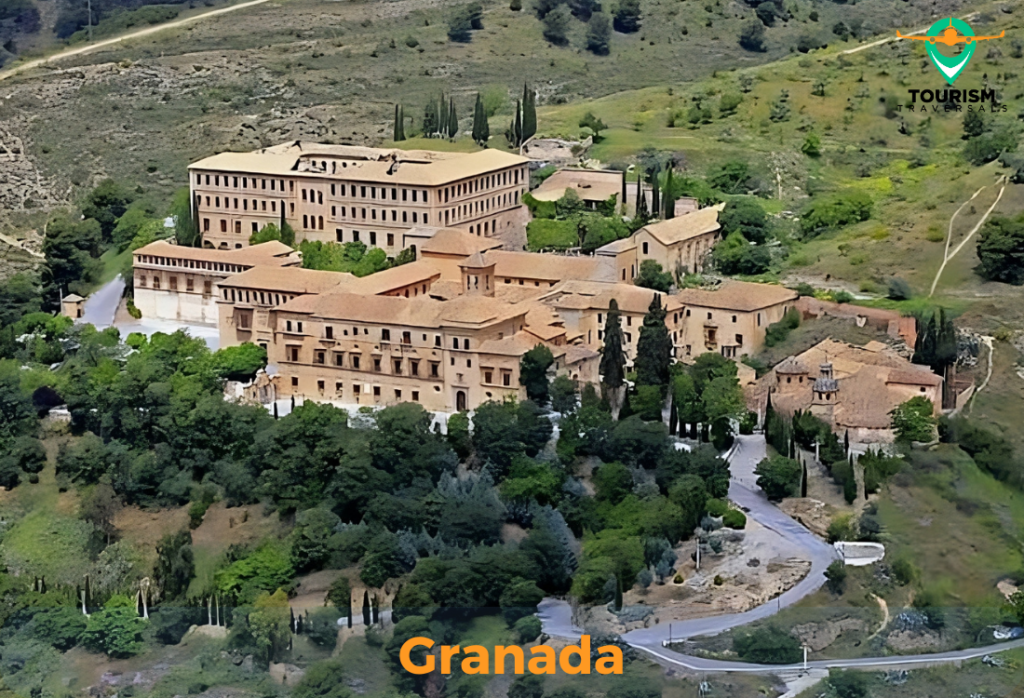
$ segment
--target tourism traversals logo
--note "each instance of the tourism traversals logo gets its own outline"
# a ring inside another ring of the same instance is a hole
[[[952,85],[965,69],[976,52],[978,42],[1003,38],[1005,31],[996,36],[978,36],[966,21],[950,17],[936,22],[927,30],[926,35],[904,35],[897,31],[897,38],[909,40],[926,42],[926,51],[931,61],[948,84]],[[911,103],[908,110],[914,111],[912,104],[917,103],[919,98],[921,102],[928,103],[935,102],[944,104],[945,111],[961,111],[960,103],[975,103],[988,101],[992,103],[992,111],[996,110],[996,97],[995,90],[987,89],[946,90],[910,89]],[[940,44],[949,47],[954,47],[958,44],[964,44],[963,50],[957,56],[946,56],[938,49]],[[920,110],[928,110],[923,105]]]
[[[972,28],[965,21],[951,17],[946,20],[937,21],[928,30],[926,36],[904,36],[897,31],[897,38],[927,42],[926,50],[930,59],[946,80],[948,84],[952,85],[974,55],[977,47],[977,42],[1002,38],[1006,35],[1004,30],[997,36],[976,36]],[[952,47],[959,43],[967,44],[958,56],[948,57],[941,53],[936,45],[941,44]]]

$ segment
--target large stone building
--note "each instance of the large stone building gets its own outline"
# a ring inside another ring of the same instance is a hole
[[[269,242],[237,250],[211,250],[174,245],[166,241],[156,241],[133,252],[134,302],[144,317],[194,324],[216,325],[218,321],[215,285],[231,276],[255,268],[277,268],[296,267],[301,264],[301,257],[289,247],[279,242]]]
[[[894,408],[913,397],[922,396],[932,401],[936,415],[940,412],[943,380],[926,367],[913,364],[886,344],[875,341],[859,346],[827,339],[797,356],[787,358],[775,367],[748,390],[748,406],[763,417],[769,398],[775,411],[790,417],[796,410],[809,411],[825,421],[838,434],[848,434],[851,442],[864,444],[893,442],[890,413]]]
[[[529,214],[521,202],[529,184],[528,159],[493,148],[467,154],[330,145],[296,142],[245,153],[220,153],[194,163],[188,168],[193,204],[205,247],[231,249],[246,247],[251,233],[284,218],[295,231],[298,241],[359,242],[385,250],[390,257],[404,249],[406,232],[418,226],[455,227],[479,236],[499,239],[510,249],[521,249],[525,244],[525,225]]]
[[[652,223],[639,229],[630,237],[607,244],[596,250],[596,255],[614,259],[616,264],[618,282],[631,283],[639,273],[640,265],[647,260],[652,260],[660,264],[663,270],[675,275],[701,272],[714,245],[719,238],[720,225],[717,217],[724,207],[724,203],[719,205],[696,210],[665,220]]]

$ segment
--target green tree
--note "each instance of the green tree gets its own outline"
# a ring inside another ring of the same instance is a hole
[[[623,348],[623,341],[620,316],[617,302],[613,297],[610,301],[604,331],[602,353],[599,369],[603,386],[610,391],[619,391],[625,383],[625,370],[626,360]]]
[[[592,112],[588,111],[580,120],[578,124],[580,128],[588,128],[593,134],[593,138],[594,142],[601,141],[600,132],[607,129],[608,127],[603,121],[595,116]]]
[[[563,46],[568,44],[568,31],[570,23],[571,13],[565,5],[560,5],[553,10],[547,13],[542,21],[544,26],[543,31],[544,38],[551,43],[558,46]]]
[[[800,480],[802,476],[802,468],[799,462],[781,455],[775,455],[764,459],[756,466],[757,484],[771,501],[780,501],[785,498],[797,496],[799,492]]]
[[[490,137],[489,126],[481,95],[478,91],[476,98],[474,109],[472,136],[474,141],[481,146],[486,147]]]
[[[312,664],[308,667],[299,682],[291,692],[292,698],[351,698],[353,694],[345,685],[346,674],[342,663],[333,659]]]
[[[137,615],[133,601],[125,597],[114,597],[102,610],[92,613],[81,636],[82,644],[93,651],[102,652],[113,658],[125,658],[140,653],[144,648],[141,635],[145,624]]]
[[[810,157],[818,157],[821,153],[821,142],[819,137],[813,133],[809,133],[806,137],[801,147],[801,152]]]
[[[472,30],[471,14],[466,9],[466,5],[456,9],[449,18],[448,23],[448,37],[450,41],[460,43],[469,43],[472,39],[471,29]]]
[[[367,552],[362,561],[362,567],[359,578],[370,587],[381,588],[387,580],[398,576],[404,571],[401,561],[401,553],[397,536],[392,533],[385,531],[374,537],[370,542]]]
[[[983,279],[1020,286],[1024,284],[1024,213],[1014,218],[994,216],[987,221],[980,234],[977,245],[977,253],[981,263],[974,269]]]
[[[966,140],[980,136],[985,132],[986,128],[984,116],[980,111],[973,109],[966,112],[963,119],[963,138]]]
[[[614,26],[615,30],[623,33],[634,33],[640,30],[641,22],[641,10],[639,0],[619,0],[614,15]]]
[[[518,620],[515,624],[513,629],[521,644],[529,643],[537,639],[540,635],[542,631],[542,625],[540,619],[535,616],[527,616]]]
[[[667,311],[662,305],[660,295],[654,294],[640,330],[637,348],[637,354],[634,364],[637,385],[650,385],[661,386],[664,392],[669,380],[669,367],[671,363],[672,340],[665,322]]]
[[[664,293],[668,293],[672,284],[672,277],[670,273],[664,271],[661,265],[656,261],[652,259],[648,259],[641,262],[639,272],[634,282],[635,285],[655,290]]]
[[[395,108],[394,124],[393,135],[393,141],[398,142],[406,140],[404,129],[404,111],[402,105],[396,103]]]
[[[521,136],[523,142],[526,142],[536,134],[538,123],[536,109],[536,91],[524,83],[524,88],[522,106],[522,113]]]
[[[190,190],[186,187],[176,191],[168,214],[174,221],[174,237],[178,245],[194,247],[200,245],[201,237],[198,222],[194,216]]]
[[[328,591],[327,600],[339,610],[342,616],[347,618],[351,616],[351,586],[348,578],[342,575],[337,578],[332,583]]]
[[[867,677],[859,671],[843,670],[830,670],[827,683],[837,698],[865,698],[869,697]]]
[[[287,646],[290,638],[289,618],[290,614],[287,596],[283,590],[279,589],[272,594],[264,592],[257,597],[247,619],[249,631],[255,641],[258,654],[265,662],[273,662]]]
[[[255,245],[273,241],[281,241],[282,237],[280,227],[275,224],[271,223],[265,225],[256,232],[251,233],[249,240],[249,245]]]
[[[934,405],[929,399],[923,396],[917,396],[899,405],[890,412],[891,422],[892,427],[898,439],[906,441],[912,441],[927,442],[932,440],[935,432]]]
[[[547,404],[549,397],[549,390],[550,386],[548,373],[555,360],[549,348],[541,343],[523,354],[520,364],[520,384],[525,387],[528,398],[541,406]]]
[[[560,374],[553,379],[550,388],[550,396],[552,405],[552,409],[560,414],[565,415],[576,411],[578,402],[577,387],[574,381],[565,374]]]
[[[767,242],[771,234],[771,225],[768,217],[762,205],[754,197],[741,197],[730,201],[723,211],[719,215],[719,222],[726,236],[737,231],[747,240],[757,244],[763,244]]]
[[[501,595],[500,604],[504,618],[511,628],[519,619],[536,613],[538,604],[543,600],[545,593],[531,580],[519,580],[506,588]]]
[[[508,698],[541,698],[544,694],[544,676],[529,674],[528,675],[516,677],[513,681],[508,690]]]
[[[184,595],[188,588],[194,575],[195,569],[191,532],[187,529],[183,529],[176,534],[169,534],[163,537],[157,547],[157,560],[155,572],[156,579],[160,585],[162,598],[169,600],[177,599]]]
[[[586,42],[586,48],[597,56],[607,56],[610,52],[610,46],[612,34],[612,23],[607,14],[600,12],[596,12],[591,17],[587,25]]]
[[[211,358],[217,375],[229,381],[237,381],[248,382],[254,379],[258,371],[266,367],[267,361],[267,350],[250,342],[246,342],[238,346],[226,347],[215,352]]]
[[[834,560],[828,567],[825,573],[826,584],[830,592],[834,595],[840,595],[844,592],[847,576],[847,571],[845,563],[840,560]]]
[[[758,52],[765,52],[767,49],[765,42],[765,33],[764,26],[760,21],[752,20],[743,25],[740,32],[739,39],[739,43],[741,47],[749,51]]]
[[[633,489],[633,477],[629,470],[619,462],[612,462],[600,466],[594,473],[592,478],[596,492],[597,499],[601,501],[607,501],[614,505],[620,503]]]
[[[88,194],[82,206],[82,214],[84,218],[96,220],[100,225],[104,241],[109,241],[119,218],[123,216],[134,199],[134,195],[111,179],[106,179]]]
[[[681,527],[684,536],[688,538],[698,526],[706,511],[706,503],[710,497],[703,479],[699,475],[687,473],[677,478],[668,490],[668,498],[682,510],[683,516]]]
[[[784,630],[772,625],[767,625],[748,632],[741,632],[734,637],[733,644],[734,651],[745,661],[764,664],[795,664],[803,658],[800,641]]]

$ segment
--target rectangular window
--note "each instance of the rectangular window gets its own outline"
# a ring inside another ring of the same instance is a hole
[[[439,363],[435,362],[431,362],[431,377],[439,377]]]
[[[419,402],[420,398],[419,395],[419,391],[412,391],[411,396],[412,394],[412,400],[415,402]]]
[[[419,376],[418,368],[419,362],[414,360],[410,362],[410,374],[413,376]]]
[[[360,355],[354,355],[351,359],[352,368],[358,370],[360,369]]]
[[[389,247],[393,247],[395,243],[395,241],[394,234],[388,232],[387,237],[387,246]]]
[[[511,386],[511,372],[503,371],[502,374],[502,382],[503,386],[507,387]]]
[[[326,326],[325,329],[325,335],[327,339],[333,339],[333,327],[331,326]]]
[[[393,362],[393,373],[396,375],[402,375],[402,359],[394,359]]]
[[[489,384],[493,382],[492,381],[493,376],[492,371],[489,371],[489,370],[484,372],[484,382]]]
[[[343,383],[339,382],[336,382],[335,388],[336,394],[341,395],[343,392]]]
[[[288,360],[292,362],[299,362],[299,352],[300,348],[292,346],[287,348],[288,354]]]
[[[317,350],[315,354],[315,364],[325,364],[325,358],[326,352],[321,350]]]
[[[402,391],[399,389],[395,389],[394,392],[396,400],[401,400],[402,396]]]
[[[344,354],[339,352],[340,353],[335,353],[334,357],[335,361],[334,360],[334,365],[341,368],[344,364]]]
[[[376,372],[381,372],[381,359],[379,358],[374,358],[373,361],[373,370]]]
[[[374,397],[380,397],[381,393],[381,389],[380,386],[373,386],[373,393]]]
[[[325,390],[325,381],[323,380],[318,380],[317,383],[317,388],[318,390],[322,395]]]
[[[377,243],[376,238],[376,232],[372,231],[369,234],[369,240],[371,245],[376,246]],[[375,214],[373,218],[376,218]]]
[[[389,342],[391,338],[390,335],[390,330],[388,329],[382,329],[381,334],[382,332],[381,337],[382,341]]]

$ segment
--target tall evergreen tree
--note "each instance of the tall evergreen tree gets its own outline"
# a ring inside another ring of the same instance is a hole
[[[657,218],[661,216],[660,193],[660,165],[655,165],[650,172],[650,180],[652,187],[652,193],[651,210],[653,217]]]
[[[454,98],[452,96],[449,103],[449,110],[447,126],[447,136],[452,139],[456,138],[458,134],[458,120]]]
[[[663,214],[662,219],[667,220],[673,218],[675,210],[675,200],[673,192],[673,169],[670,165],[667,169],[666,179],[663,192]]]
[[[437,137],[443,138],[447,136],[450,111],[446,100],[443,93],[438,103],[438,120]]]
[[[364,627],[368,628],[371,624],[371,611],[368,591],[364,591],[364,595],[362,609],[362,614],[364,623]]]
[[[508,140],[512,146],[517,148],[521,146],[523,142],[522,133],[523,133],[522,112],[522,106],[519,100],[517,100],[514,119],[510,127],[510,136]]]
[[[645,223],[649,219],[649,215],[646,198],[646,195],[643,189],[643,177],[638,174],[637,185],[637,199],[635,217],[640,222]]]
[[[603,386],[611,404],[613,417],[617,419],[621,404],[622,390],[625,383],[625,371],[626,359],[623,347],[623,341],[620,316],[617,301],[613,298],[609,304],[607,317],[604,329],[602,354],[599,366],[599,370]]]
[[[431,98],[428,102],[424,112],[423,127],[423,136],[430,139],[438,131],[437,110],[437,105],[435,99]]]
[[[477,144],[486,147],[490,137],[489,126],[481,95],[477,93],[476,101],[474,111],[472,137]]]
[[[405,141],[404,126],[404,115],[402,106],[396,103],[395,108],[393,139],[396,142]]]
[[[672,341],[665,320],[667,312],[661,303],[660,294],[655,294],[643,321],[638,340],[636,357],[634,364],[637,385],[649,385],[661,387],[663,395],[669,382],[669,368],[671,363]]]
[[[536,93],[524,83],[523,107],[523,111],[521,135],[521,142],[525,142],[535,135],[537,130],[536,101]]]

